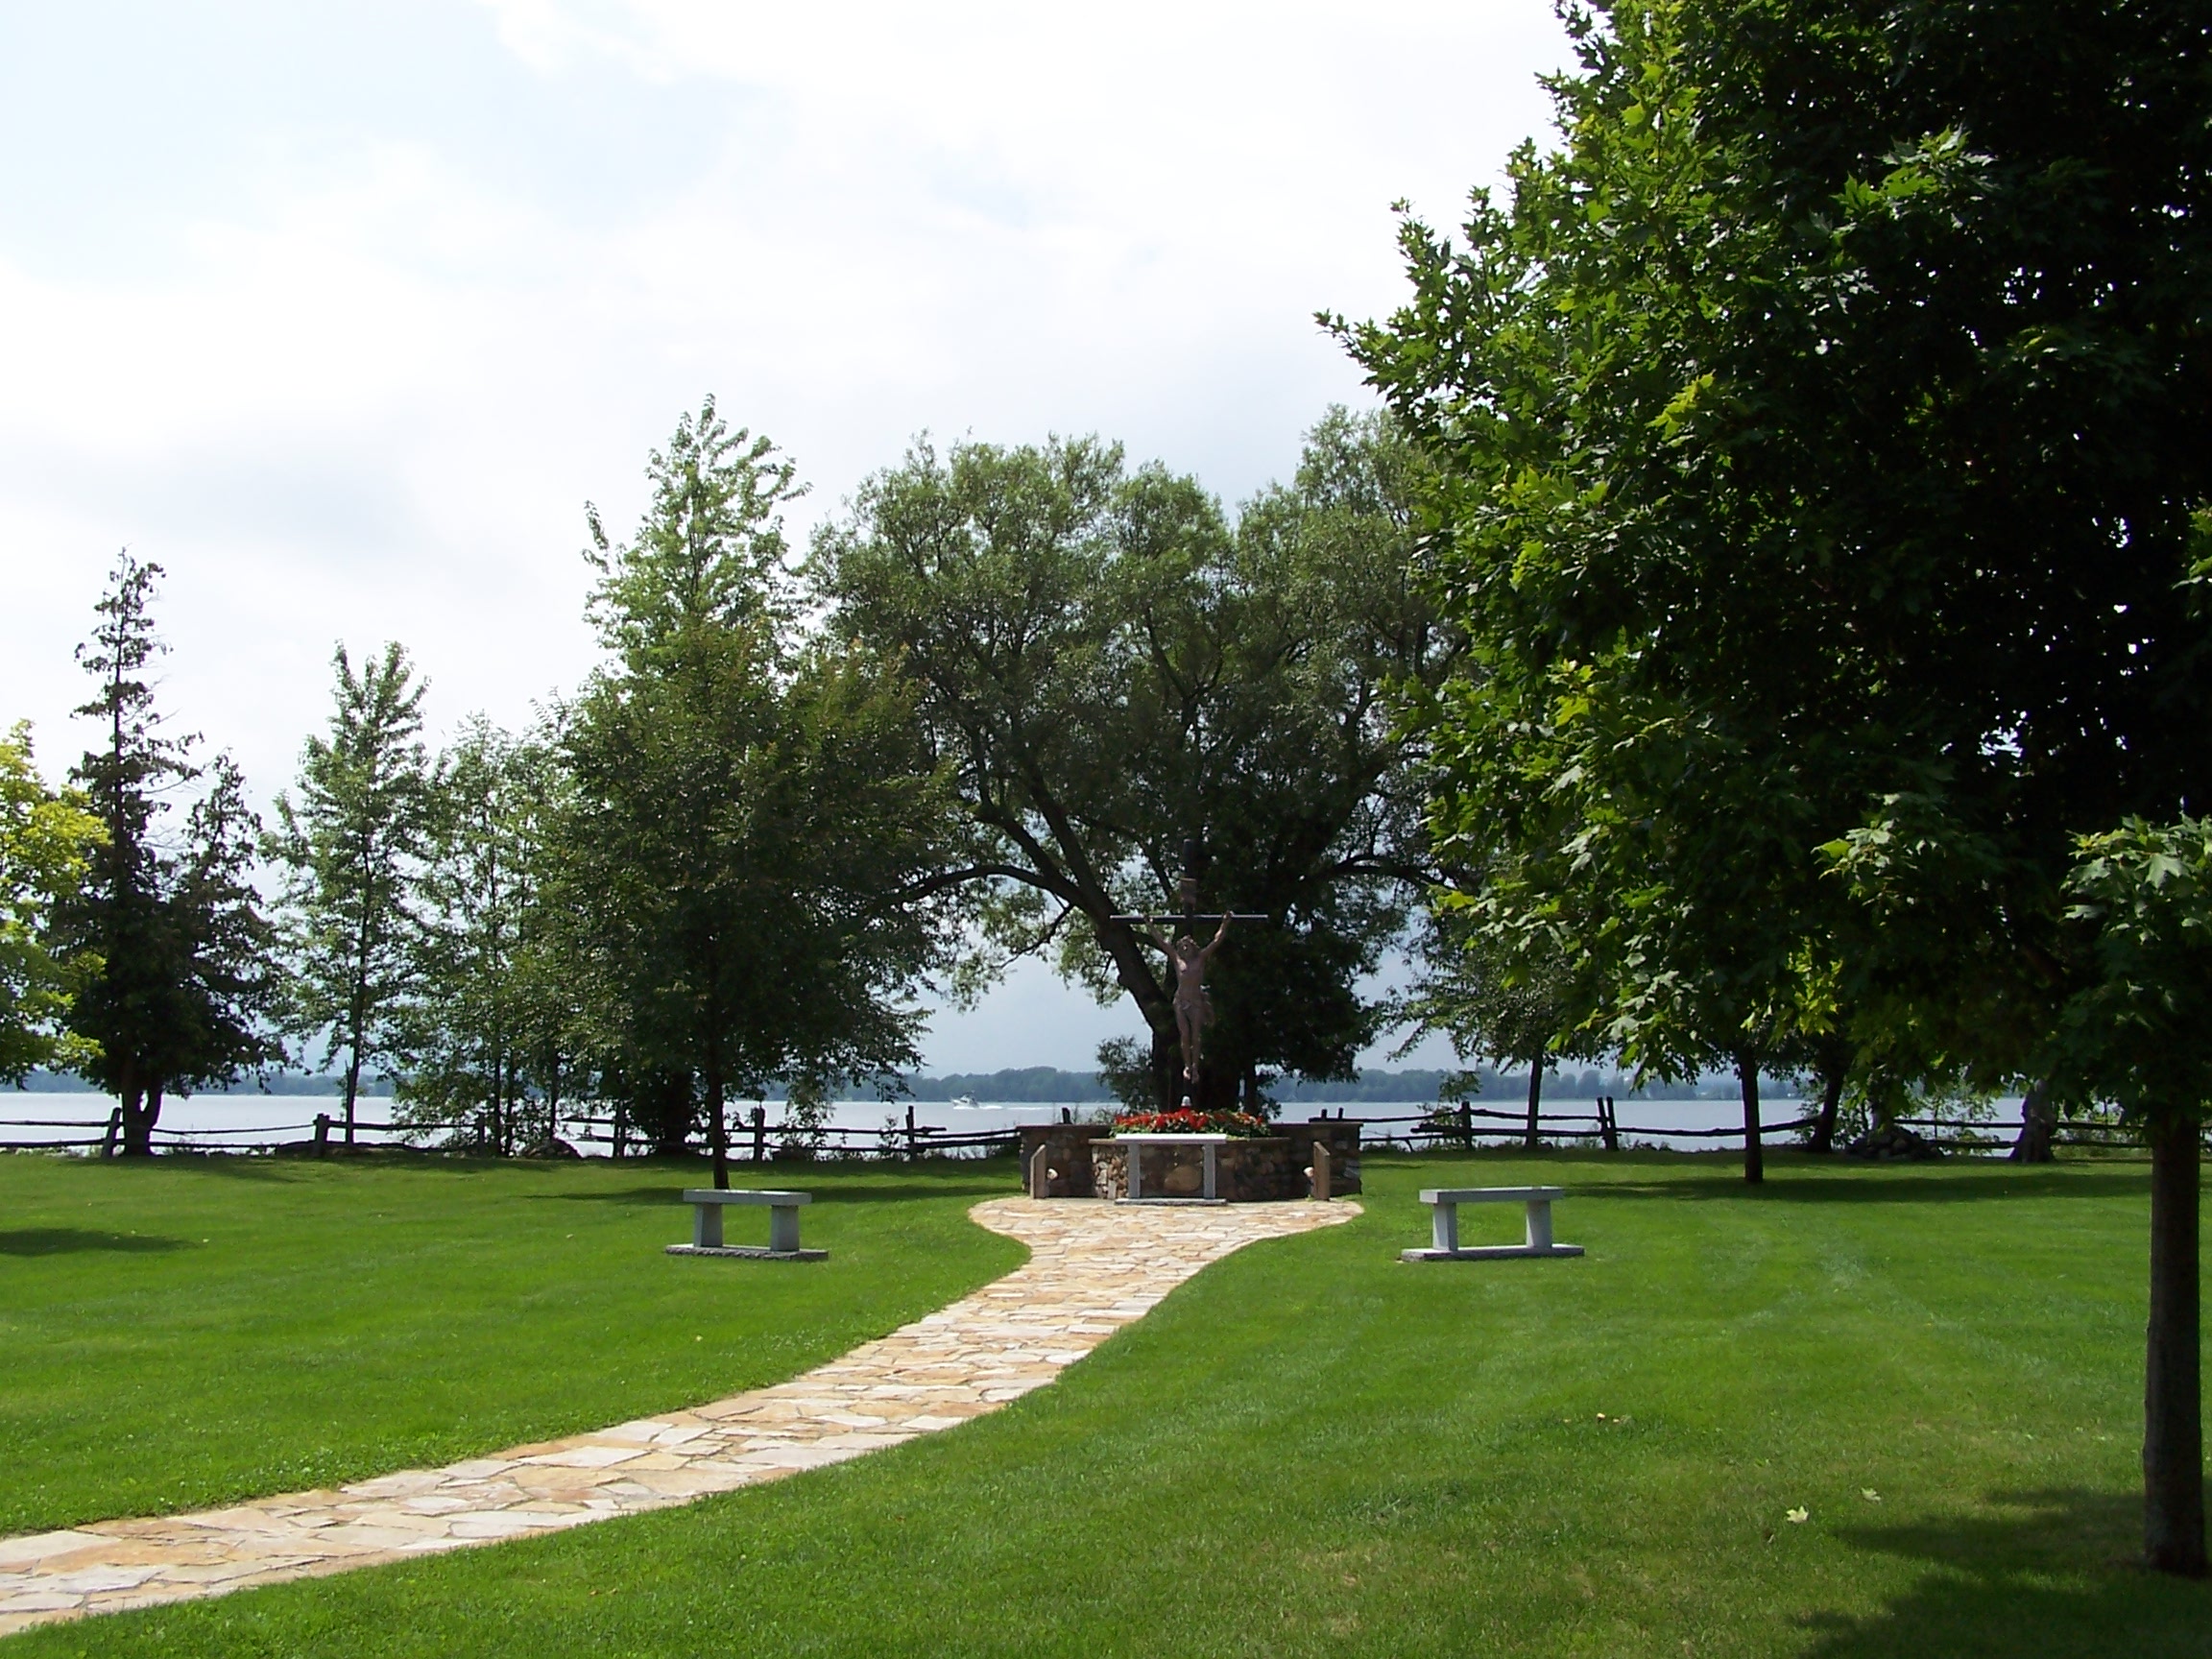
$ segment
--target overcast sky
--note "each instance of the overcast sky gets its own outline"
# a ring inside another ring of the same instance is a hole
[[[512,725],[588,668],[582,504],[594,499],[617,527],[635,519],[645,454],[703,395],[791,453],[811,485],[799,534],[921,431],[1009,442],[1096,430],[1200,478],[1230,503],[1294,466],[1299,435],[1331,401],[1362,402],[1358,374],[1311,320],[1316,309],[1379,315],[1400,299],[1391,202],[1445,224],[1548,114],[1536,77],[1568,58],[1548,0],[1367,0],[1362,4],[692,4],[680,0],[426,0],[3,4],[0,29],[0,720],[30,718],[49,779],[84,746],[67,711],[84,693],[71,656],[119,545],[164,565],[165,702],[181,725],[236,753],[261,797],[280,786],[327,703],[330,649],[403,639],[428,677],[435,733],[477,709]],[[1096,1040],[1138,1025],[1033,972],[970,1015],[941,1018],[927,1051],[933,1070],[1090,1064]]]

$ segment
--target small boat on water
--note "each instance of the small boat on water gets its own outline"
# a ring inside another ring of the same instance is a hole
[[[955,1111],[969,1111],[981,1109],[975,1099],[971,1095],[962,1095],[953,1098],[950,1103],[950,1109]]]

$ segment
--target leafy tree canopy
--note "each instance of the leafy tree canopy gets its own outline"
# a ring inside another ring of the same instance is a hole
[[[615,660],[595,675],[565,713],[561,743],[575,784],[565,847],[566,891],[583,918],[584,943],[616,1029],[607,1034],[615,1070],[648,1092],[677,1089],[702,1105],[722,1183],[728,1095],[756,1095],[773,1079],[861,1081],[913,1065],[920,1013],[906,998],[940,960],[949,821],[938,767],[915,720],[909,685],[865,647],[803,637],[785,600],[779,505],[793,494],[791,469],[763,442],[726,428],[709,402],[652,462],[653,502],[636,539],[613,546],[595,531],[593,614]]]
[[[54,904],[73,895],[90,868],[90,854],[102,832],[79,790],[49,791],[35,767],[29,723],[19,723],[0,742],[0,1082],[20,1085],[34,1069],[86,1059],[63,1024],[75,982],[99,965],[57,956],[47,930]]]
[[[1407,883],[1426,867],[1404,744],[1392,727],[1386,687],[1437,674],[1451,642],[1408,583],[1414,455],[1387,423],[1335,414],[1314,430],[1294,482],[1261,493],[1232,523],[1196,482],[1156,466],[1131,469],[1118,447],[1088,438],[1011,449],[969,442],[941,454],[926,442],[861,488],[851,515],[817,537],[813,563],[840,635],[896,658],[917,684],[929,741],[951,774],[970,825],[969,878],[992,884],[980,907],[984,933],[999,952],[1057,948],[1061,964],[1106,998],[1127,994],[1145,1019],[1156,1092],[1174,1091],[1178,1065],[1169,976],[1136,929],[1113,916],[1174,907],[1187,842],[1203,847],[1202,907],[1269,912],[1278,926],[1239,927],[1211,972],[1218,1013],[1200,1095],[1256,1098],[1262,1070],[1343,1077],[1383,1016],[1355,986],[1404,925]]]

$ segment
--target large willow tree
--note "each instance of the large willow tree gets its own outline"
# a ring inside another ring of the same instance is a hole
[[[1384,1019],[1358,984],[1401,928],[1424,863],[1417,788],[1385,693],[1394,681],[1433,679],[1451,647],[1409,580],[1413,454],[1387,423],[1335,414],[1311,434],[1296,479],[1251,500],[1233,523],[1197,482],[1155,466],[1131,469],[1118,448],[1089,438],[1011,448],[967,442],[942,454],[925,444],[860,489],[852,514],[818,537],[814,563],[840,636],[899,661],[919,687],[921,717],[963,805],[985,932],[1003,951],[1046,949],[1105,999],[1128,996],[1146,1025],[1153,1088],[1165,1104],[1189,1089],[1199,1106],[1258,1105],[1268,1073],[1344,1077]],[[1194,1088],[1181,1080],[1170,973],[1122,914],[1174,909],[1187,844],[1200,846],[1203,908],[1269,913],[1276,925],[1239,927],[1209,972],[1218,1017]]]

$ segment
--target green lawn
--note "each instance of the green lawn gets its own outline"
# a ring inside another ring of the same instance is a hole
[[[1005,1186],[970,1170],[809,1168],[804,1237],[832,1251],[828,1263],[733,1262],[665,1257],[660,1247],[690,1233],[679,1189],[707,1181],[698,1165],[659,1163],[496,1165],[428,1158],[322,1163],[226,1158],[157,1160],[150,1166],[0,1155],[0,1534],[218,1503],[453,1458],[712,1398],[790,1376],[939,1306],[1019,1264],[1022,1249],[964,1220],[975,1198]],[[766,1229],[757,1213],[730,1220],[733,1242]]]
[[[16,1637],[9,1655],[1368,1654],[2212,1655],[2212,1590],[2135,1570],[2146,1172],[2133,1164],[1868,1169],[1780,1156],[1759,1193],[1716,1161],[1561,1157],[1369,1160],[1368,1214],[1350,1225],[1253,1248],[1211,1269],[1048,1388],[977,1423],[850,1464],[678,1509],[530,1541]],[[1559,1235],[1591,1250],[1576,1262],[1399,1264],[1397,1247],[1423,1239],[1420,1185],[1563,1182]],[[135,1270],[138,1258],[101,1256],[108,1273]]]

